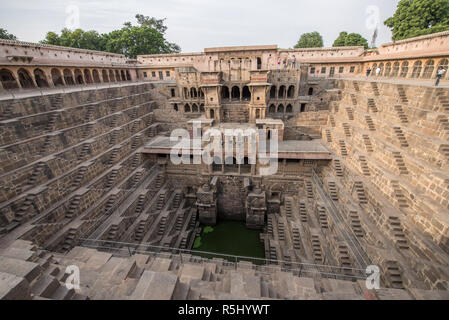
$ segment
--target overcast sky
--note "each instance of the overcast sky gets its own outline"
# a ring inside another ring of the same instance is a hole
[[[294,46],[302,32],[319,31],[322,35],[326,46],[331,46],[340,31],[356,32],[362,34],[370,43],[376,21],[380,21],[377,45],[391,41],[391,31],[383,25],[383,21],[394,13],[399,0],[145,0],[81,0],[75,1],[53,0],[0,0],[0,28],[6,29],[17,36],[19,40],[35,42],[42,40],[48,30],[58,32],[67,25],[75,27],[79,20],[79,27],[85,30],[96,30],[101,33],[120,28],[125,21],[135,22],[134,15],[138,13],[159,18],[166,18],[167,32],[167,39],[180,45],[183,52],[197,52],[209,47],[239,45],[277,44],[281,48],[288,48]],[[78,10],[80,19],[75,19]]]

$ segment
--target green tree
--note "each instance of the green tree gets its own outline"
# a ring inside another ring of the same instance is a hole
[[[15,40],[17,40],[17,37],[14,35],[7,32],[8,31],[2,28],[0,28],[0,39]]]
[[[319,32],[314,32],[306,33],[302,34],[300,38],[294,48],[312,48],[323,47],[323,39]]]
[[[347,38],[348,33],[344,31],[342,32],[341,32],[336,40],[335,41],[334,40],[333,47],[341,47],[345,46],[346,36]]]
[[[393,16],[385,20],[384,24],[392,30],[392,38],[394,41],[442,31],[449,30],[449,0],[400,0],[398,4],[397,9]]]
[[[158,19],[138,14],[136,17],[138,25],[134,27],[130,22],[126,22],[122,28],[105,34],[99,34],[96,30],[86,31],[78,29],[72,31],[68,29],[62,29],[60,36],[54,32],[48,32],[42,43],[69,47],[103,51],[123,54],[131,58],[136,58],[137,55],[146,54],[179,52],[181,48],[177,45],[169,42],[165,39],[165,33],[167,29],[165,25],[165,19]]]
[[[84,31],[81,29],[77,29],[73,31],[67,29],[63,29],[60,36],[53,32],[48,32],[46,36],[45,40],[41,41],[42,43],[47,44],[77,48],[102,51],[105,48],[102,35],[95,31]]]
[[[138,55],[147,54],[180,52],[180,47],[179,46],[166,40],[164,34],[167,29],[164,24],[164,20],[159,20],[138,15],[136,17],[139,23],[139,26],[133,26],[130,22],[126,22],[122,29],[113,31],[106,35],[106,51],[116,53],[122,53],[129,57],[134,58]]]
[[[365,49],[368,48],[368,41],[364,37],[359,34],[355,33],[348,33],[344,31],[342,32],[341,32],[338,38],[334,41],[333,46],[334,47],[355,46],[363,46]]]

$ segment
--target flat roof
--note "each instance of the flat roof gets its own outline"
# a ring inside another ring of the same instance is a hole
[[[219,47],[205,48],[204,51],[206,53],[210,52],[235,51],[248,51],[269,50],[277,50],[279,46],[275,45],[253,45],[251,46],[229,46]]]
[[[302,141],[292,140],[278,141],[278,158],[283,159],[294,159],[317,160],[332,160],[331,152],[318,140]],[[198,154],[204,149],[202,147],[193,147],[192,139],[189,139],[183,142],[175,141],[170,141],[170,137],[158,136],[153,140],[146,144],[143,149],[143,153],[152,154],[170,154],[171,149],[176,146],[180,148],[192,150],[192,154]],[[266,149],[269,153],[269,148]]]

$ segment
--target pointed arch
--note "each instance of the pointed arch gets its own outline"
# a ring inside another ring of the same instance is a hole
[[[26,89],[31,88],[35,88],[34,82],[33,82],[32,78],[27,70],[23,68],[20,68],[17,73],[21,87]]]
[[[41,69],[37,68],[34,71],[34,75],[36,84],[41,88],[49,87],[49,86],[46,75],[45,74]]]

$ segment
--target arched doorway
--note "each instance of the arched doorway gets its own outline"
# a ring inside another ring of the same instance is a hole
[[[409,63],[408,61],[404,61],[402,64],[401,69],[400,77],[404,77],[403,78],[407,77],[409,68]]]
[[[13,74],[10,70],[6,69],[1,69],[0,72],[0,80],[2,83],[3,88],[6,90],[18,89],[20,87],[19,86]]]
[[[215,118],[214,114],[215,114],[214,110],[212,108],[210,111],[210,118],[213,119]]]
[[[276,108],[274,104],[271,104],[269,107],[269,113],[275,113],[276,112]]]
[[[75,78],[76,84],[82,85],[83,84],[84,84],[83,76],[81,70],[77,69],[75,71]]]
[[[107,71],[103,69],[102,71],[102,75],[103,81],[104,82],[108,83],[109,81],[108,73]]]
[[[86,69],[84,71],[84,77],[86,84],[90,84],[92,83],[92,79],[90,70]]]
[[[275,99],[276,97],[276,93],[277,89],[276,86],[272,86],[270,90],[270,99]]]
[[[278,96],[279,99],[285,99],[286,92],[286,88],[283,84],[281,87],[280,85]]]
[[[229,100],[230,96],[229,88],[227,86],[223,86],[222,88],[221,95],[222,99],[225,100]]]
[[[113,70],[109,70],[109,78],[110,82],[116,82],[116,81],[115,77],[114,72]]]
[[[74,79],[72,73],[70,69],[64,69],[63,72],[63,74],[66,85],[73,85],[75,84]]]
[[[292,84],[291,86],[289,86],[287,94],[287,96],[289,99],[293,99],[294,97],[295,88]]]
[[[419,78],[421,74],[422,66],[422,61],[416,61],[413,66],[412,75],[411,73],[411,78]]]
[[[64,84],[61,73],[59,69],[53,68],[51,71],[51,75],[53,83],[55,87],[61,86],[65,85]]]
[[[197,98],[197,92],[196,88],[192,87],[190,90],[190,96],[193,98]]]
[[[430,79],[432,76],[434,69],[434,60],[428,60],[426,63],[423,74],[422,73],[422,78],[426,79]]]
[[[244,86],[242,92],[242,99],[245,101],[250,101],[251,99],[251,93],[248,86]]]
[[[20,69],[19,69],[17,73],[18,73],[19,82],[20,82],[22,88],[28,89],[31,88],[35,88],[34,82],[33,81],[30,75],[27,70],[26,70],[22,68]]]
[[[308,95],[311,96],[312,96],[314,91],[313,87],[310,87],[308,91]]]
[[[94,83],[101,83],[101,80],[100,79],[98,70],[94,69],[92,73],[93,75],[93,79]]]
[[[240,91],[239,87],[235,86],[233,88],[232,86],[231,96],[233,101],[240,100]]]
[[[387,62],[385,67],[384,76],[386,77],[390,76],[391,68],[391,62]]]
[[[284,108],[283,104],[280,104],[278,107],[278,108],[277,112],[280,113],[284,113]]]
[[[292,113],[293,112],[293,108],[291,104],[288,104],[286,108],[286,113]]]
[[[36,84],[41,88],[49,87],[49,86],[46,75],[45,74],[41,69],[38,68],[34,70],[34,75]]]

